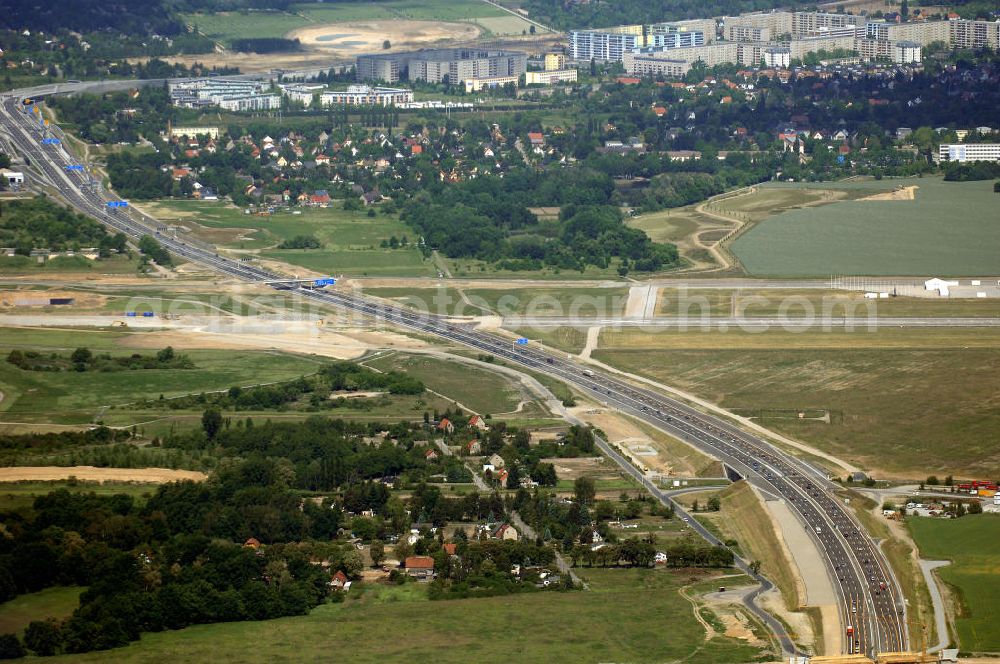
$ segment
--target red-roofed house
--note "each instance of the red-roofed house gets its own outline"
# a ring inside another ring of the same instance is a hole
[[[495,474],[496,478],[500,484],[505,486],[509,475],[508,471],[504,468],[500,468]]]
[[[190,175],[190,169],[181,167],[183,168],[174,168],[172,171],[172,176],[174,180],[179,180],[185,177]]]
[[[243,546],[246,548],[251,548],[257,551],[261,547],[261,543],[255,538],[251,537],[247,539]]]
[[[480,431],[485,431],[489,428],[483,418],[478,415],[472,415],[469,420],[469,425],[471,428],[475,428]]]
[[[509,524],[503,523],[492,532],[491,537],[494,539],[508,540],[517,541],[519,537],[517,530]]]
[[[545,145],[545,139],[543,134],[539,132],[529,132],[527,136],[529,140],[530,145],[534,147],[536,146],[540,147]]]
[[[411,154],[415,155],[422,154],[423,150],[423,146],[418,144],[415,144],[411,146]]]
[[[405,559],[404,564],[407,575],[421,579],[429,579],[434,577],[434,559],[429,556],[410,556]]]
[[[437,452],[433,449],[427,449],[425,452],[425,459],[429,461],[436,460],[439,456]]]
[[[320,154],[315,156],[315,162],[318,166],[321,165],[328,165],[330,162],[330,158],[324,154]]]
[[[443,549],[447,555],[456,555],[457,544],[453,543],[443,543]]]
[[[652,110],[657,117],[662,117],[666,114],[667,110],[665,107],[659,106],[654,106]]]
[[[464,445],[464,450],[467,454],[471,455],[475,455],[480,454],[482,449],[480,441],[477,439],[473,439]]]
[[[330,196],[326,190],[316,190],[309,198],[310,205],[318,206],[327,205],[330,203]]]
[[[634,77],[630,77],[620,76],[615,79],[615,82],[627,85],[638,84],[641,82],[641,79]]]
[[[454,426],[448,418],[442,418],[440,422],[438,423],[437,428],[440,431],[444,431],[449,434],[454,432]]]
[[[350,582],[343,571],[338,570],[332,577],[329,586],[334,590],[345,590],[349,588]]]

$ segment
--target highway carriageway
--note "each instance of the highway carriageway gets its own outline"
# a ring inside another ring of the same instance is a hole
[[[633,415],[673,435],[734,468],[760,490],[787,501],[827,559],[828,570],[839,592],[843,623],[855,626],[855,643],[845,643],[844,650],[858,650],[867,654],[906,650],[905,611],[898,585],[879,549],[841,502],[831,495],[835,485],[798,459],[721,419],[701,413],[690,406],[535,347],[516,348],[509,338],[483,332],[439,317],[408,310],[342,291],[313,289],[291,282],[272,284],[276,288],[297,293],[304,298],[360,313],[409,329],[429,333],[483,351],[570,383],[598,400]],[[155,232],[155,220],[139,215],[138,221],[128,212],[109,212],[104,194],[95,189],[84,190],[86,175],[62,168],[74,161],[61,145],[42,145],[29,117],[18,109],[18,99],[11,97],[0,102],[1,119],[26,156],[69,203],[133,239],[153,234],[169,252],[237,278],[257,283],[279,281],[282,276]],[[634,476],[635,469],[617,454],[609,454]],[[653,488],[646,478],[637,477],[647,489]],[[614,452],[601,440],[605,453]]]

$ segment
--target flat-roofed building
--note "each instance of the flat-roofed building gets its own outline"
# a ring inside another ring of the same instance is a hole
[[[691,63],[685,60],[669,59],[664,53],[654,54],[643,54],[629,53],[624,56],[623,62],[626,72],[634,76],[658,78],[676,78],[683,77],[691,68]]]
[[[977,161],[1000,162],[1000,143],[962,143],[960,144],[940,144],[939,149],[939,160],[951,162],[970,162]]]
[[[320,96],[320,102],[323,107],[336,106],[387,106],[408,103],[414,100],[413,91],[408,89],[381,87],[373,87],[366,85],[350,85],[345,91],[325,91]]]
[[[486,89],[501,87],[508,85],[518,86],[519,76],[496,76],[494,77],[470,78],[463,79],[466,93],[477,92]]]
[[[972,49],[981,49],[986,48],[997,49],[1000,45],[1000,21],[984,21],[956,19],[947,21],[949,30],[949,43],[953,48]]]
[[[170,127],[169,134],[170,138],[176,138],[185,136],[193,138],[199,136],[205,135],[212,139],[218,139],[221,132],[219,127],[205,127],[183,126]]]
[[[566,59],[564,54],[560,53],[551,52],[544,55],[544,67],[545,71],[554,71],[563,70],[565,67],[565,63]]]
[[[530,71],[525,73],[525,85],[539,84],[548,85],[563,82],[576,82],[578,79],[578,69],[566,69],[562,70]]]
[[[918,63],[922,61],[922,49],[921,45],[915,42],[902,40],[892,43],[892,59],[894,63],[906,64],[913,63]]]
[[[582,61],[616,62],[621,61],[625,53],[633,52],[642,45],[642,35],[604,31],[581,30],[568,32],[568,52],[571,59]]]
[[[428,82],[458,84],[470,78],[484,78],[502,76],[521,76],[527,69],[527,56],[524,52],[471,48],[455,48],[451,49],[428,49],[419,51],[358,56],[356,63],[356,75],[359,81],[378,80],[390,83],[402,80],[423,80]]]

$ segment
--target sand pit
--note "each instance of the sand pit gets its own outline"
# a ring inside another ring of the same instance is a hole
[[[891,201],[914,200],[916,191],[919,187],[913,184],[912,186],[900,187],[888,192],[884,192],[865,197],[859,200],[868,201]]]
[[[74,301],[72,306],[76,308],[100,308],[107,302],[108,298],[102,295],[75,291],[15,289],[13,290],[0,290],[0,308],[48,307],[50,298],[72,298]]]
[[[197,471],[177,470],[158,468],[129,469],[119,468],[100,468],[92,466],[75,466],[71,467],[0,467],[0,482],[39,481],[51,481],[66,480],[72,477],[82,481],[115,482],[164,483],[183,480],[204,481],[208,475]]]
[[[330,55],[352,56],[357,54],[386,52],[383,46],[387,39],[391,45],[391,51],[424,48],[477,39],[482,29],[475,24],[431,21],[387,20],[376,21],[347,22],[305,27],[294,30],[285,36],[289,39],[298,39],[305,48],[314,51],[321,51]]]

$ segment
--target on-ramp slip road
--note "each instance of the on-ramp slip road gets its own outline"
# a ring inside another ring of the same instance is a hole
[[[814,468],[769,443],[720,418],[705,414],[681,402],[541,348],[513,346],[509,338],[484,332],[443,318],[394,306],[343,291],[308,288],[289,278],[219,255],[213,251],[158,234],[154,221],[129,211],[109,212],[103,193],[94,188],[85,189],[85,174],[63,168],[74,161],[62,145],[41,145],[37,127],[21,110],[18,95],[0,97],[0,124],[31,162],[32,169],[56,188],[68,203],[134,240],[153,234],[169,252],[233,277],[291,291],[307,299],[376,318],[381,321],[433,335],[468,346],[565,381],[599,401],[633,415],[677,437],[732,467],[761,491],[785,500],[825,556],[828,570],[838,592],[843,624],[853,625],[854,637],[845,641],[845,651],[873,654],[907,649],[905,606],[897,583],[883,554],[834,492],[836,486]],[[649,480],[601,440],[601,448],[659,499],[668,500]]]

